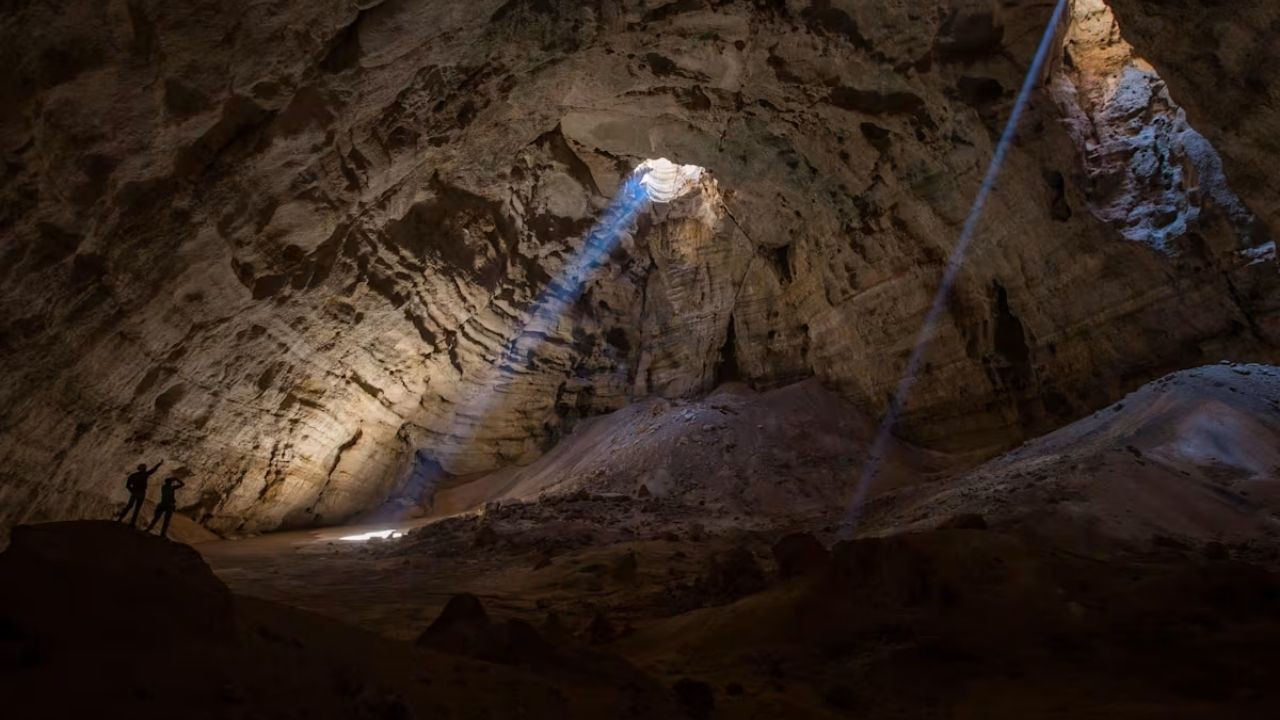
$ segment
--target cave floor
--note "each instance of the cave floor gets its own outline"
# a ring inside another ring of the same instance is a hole
[[[467,513],[401,524],[286,532],[195,546],[232,592],[314,612],[401,643],[415,641],[457,593],[474,594],[494,621],[523,620],[548,639],[626,661],[668,688],[687,680],[710,687],[717,718],[796,717],[1082,717],[1166,718],[1273,717],[1280,692],[1267,671],[1280,665],[1280,485],[1276,482],[1275,377],[1271,368],[1213,366],[1164,379],[1079,422],[946,481],[902,464],[901,482],[878,486],[864,509],[857,541],[835,543],[850,475],[797,457],[732,474],[736,485],[700,467],[686,479],[674,472],[666,495],[568,488],[554,493],[524,492],[520,481],[543,488],[536,472],[510,482],[512,496]],[[807,573],[788,573],[779,540],[796,531],[813,534]],[[678,422],[695,448],[699,438],[765,424],[739,409],[723,425]],[[386,529],[405,533],[395,538],[351,542],[342,538]],[[551,454],[547,476],[565,475],[569,466]],[[626,453],[610,452],[615,470],[629,467]],[[636,454],[637,468],[653,465],[656,453]],[[587,444],[612,425],[582,435]],[[589,452],[569,442],[568,457]],[[835,457],[809,448],[805,458]]]
[[[567,518],[533,528],[534,517],[511,521],[469,514],[441,520],[270,533],[251,538],[202,543],[195,545],[218,576],[236,592],[278,602],[348,621],[389,638],[414,640],[454,594],[469,593],[481,599],[493,614],[541,624],[552,610],[567,624],[588,624],[601,609],[625,623],[644,623],[652,598],[637,598],[678,579],[695,578],[712,556],[742,544],[763,558],[769,551],[769,536],[763,528],[743,529],[728,518],[682,523],[680,517],[666,523],[648,519],[646,533],[630,531],[623,518],[644,513],[611,498],[581,501],[584,510],[569,509]],[[408,534],[398,538],[348,541],[344,537],[385,530]],[[623,567],[631,553],[636,557],[634,577]],[[533,503],[512,513],[539,515]],[[662,615],[664,607],[650,607]]]
[[[798,528],[711,513],[672,501],[582,494],[404,526],[407,535],[389,540],[344,541],[340,538],[389,526],[290,532],[196,546],[232,592],[317,612],[397,641],[414,641],[458,592],[475,595],[492,618],[524,620],[544,634],[622,658],[668,687],[690,677],[713,688],[716,717],[901,717],[924,711],[954,717],[1217,717],[1264,717],[1272,695],[1263,670],[1280,662],[1280,619],[1275,612],[1276,576],[1255,565],[1201,557],[1198,551],[1172,547],[1097,558],[1024,533],[964,528],[918,531],[895,538],[858,540],[820,579],[780,578],[772,547],[779,537]]]

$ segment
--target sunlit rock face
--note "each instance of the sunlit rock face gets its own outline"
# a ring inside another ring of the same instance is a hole
[[[81,2],[29,2],[0,19],[0,114],[4,159],[0,201],[0,350],[6,370],[0,390],[0,520],[102,513],[120,498],[124,471],[144,457],[188,477],[182,509],[218,530],[240,531],[337,521],[443,476],[532,460],[583,416],[618,408],[641,395],[698,395],[731,378],[770,388],[814,375],[875,415],[894,386],[1052,7],[989,0],[759,3],[386,0],[382,2]],[[904,431],[924,444],[983,455],[1095,407],[1162,370],[1226,356],[1275,356],[1277,275],[1274,260],[1242,254],[1238,227],[1180,206],[1195,252],[1159,252],[1096,213],[1098,192],[1072,114],[1038,91],[907,411]],[[642,212],[574,302],[551,323],[531,323],[545,289],[590,239],[617,187],[640,161],[661,157],[710,170],[697,192]],[[1226,173],[1248,205],[1269,200],[1238,182],[1251,165],[1224,147]],[[1253,207],[1266,224],[1274,206]]]
[[[1280,5],[1270,0],[1234,0],[1229,3],[1208,3],[1197,0],[1167,0],[1157,3],[1138,0],[1109,0],[1127,39],[1158,70],[1174,97],[1185,108],[1192,124],[1203,133],[1225,158],[1225,169],[1234,189],[1274,233],[1280,224],[1280,175],[1276,171],[1276,158],[1280,150]]]
[[[1111,10],[1102,0],[1076,0],[1066,48],[1053,80],[1053,93],[1081,150],[1081,161],[1090,177],[1087,193],[1090,211],[1117,228],[1129,240],[1146,243],[1165,253],[1198,252],[1206,234],[1213,239],[1232,240],[1230,227],[1204,234],[1202,227],[1216,220],[1202,215],[1215,213],[1235,230],[1237,249],[1250,257],[1267,251],[1268,233],[1234,193],[1225,177],[1220,157],[1204,137],[1188,125],[1184,112],[1171,98],[1160,76],[1126,42]]]

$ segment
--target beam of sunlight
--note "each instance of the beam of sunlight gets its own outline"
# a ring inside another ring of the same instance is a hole
[[[1068,0],[1058,0],[1006,126],[995,150],[976,198],[947,264],[940,284],[916,340],[915,345],[880,425],[844,516],[840,533],[842,537],[849,537],[854,533],[869,491],[888,448],[905,401],[914,383],[927,348],[934,335],[938,321],[945,310],[990,196],[1017,134],[1020,121],[1052,48],[1057,29],[1065,13]]]
[[[583,245],[565,264],[536,298],[529,313],[529,318],[504,343],[498,355],[487,367],[478,385],[479,391],[455,415],[472,419],[469,435],[473,435],[483,427],[484,421],[501,395],[503,389],[497,382],[503,368],[526,364],[528,358],[544,344],[564,315],[582,295],[597,270],[620,243],[623,234],[631,228],[648,202],[648,197],[638,175],[632,175],[623,184],[603,213],[601,219],[586,235]],[[473,437],[463,437],[458,445],[463,448]]]
[[[642,212],[652,203],[670,203],[697,189],[705,171],[702,167],[690,165],[677,165],[664,158],[643,161],[625,180],[614,197],[602,212],[597,224],[586,234],[581,248],[574,253],[533,302],[526,322],[514,331],[503,344],[498,354],[475,383],[477,393],[463,402],[453,417],[465,420],[467,424],[457,423],[455,453],[465,449],[480,431],[506,388],[499,381],[502,370],[526,365],[534,354],[554,332],[556,326],[585,292],[595,274],[620,244],[624,235],[633,228]],[[422,496],[429,495],[431,488],[422,489]]]
[[[702,178],[703,168],[677,165],[664,158],[642,162],[624,182],[596,225],[587,235],[583,247],[570,260],[535,301],[531,319],[507,344],[500,362],[519,359],[512,354],[521,338],[531,337],[539,344],[572,305],[582,296],[595,273],[618,246],[624,233],[630,229],[650,202],[662,204],[669,203],[691,192]]]

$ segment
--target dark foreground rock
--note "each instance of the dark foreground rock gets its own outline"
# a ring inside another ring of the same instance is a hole
[[[144,718],[344,718],[393,719],[449,717],[488,718],[678,718],[683,716],[670,692],[619,661],[598,664],[604,670],[566,674],[559,650],[524,623],[491,624],[478,601],[459,601],[426,645],[438,645],[449,654],[383,639],[301,611],[232,595],[193,549],[106,522],[74,522],[16,528],[10,548],[0,556],[0,694],[5,718],[117,717]],[[536,674],[515,664],[544,664]]]

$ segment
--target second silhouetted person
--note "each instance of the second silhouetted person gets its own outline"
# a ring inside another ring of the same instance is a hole
[[[163,519],[160,533],[160,537],[167,537],[167,531],[176,508],[176,491],[185,485],[182,481],[174,477],[167,477],[161,488],[161,499],[156,508],[153,519],[147,528],[147,532],[151,531],[157,523]]]

